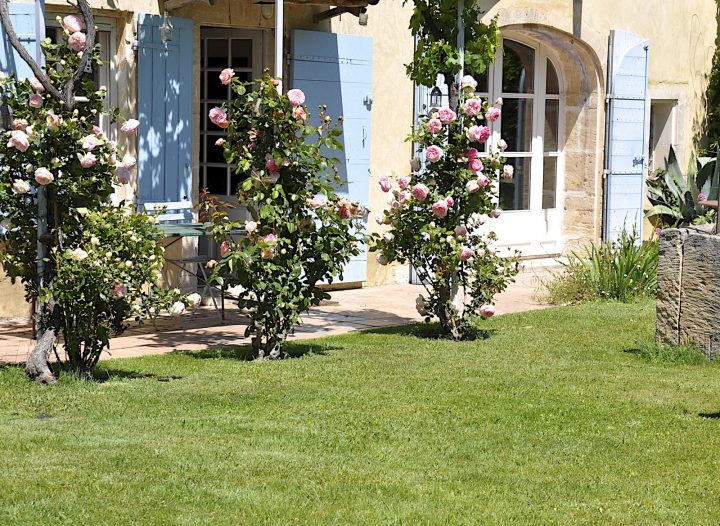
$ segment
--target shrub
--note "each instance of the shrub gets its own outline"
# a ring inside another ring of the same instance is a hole
[[[600,299],[605,300],[630,301],[642,297],[655,297],[657,288],[658,245],[657,240],[641,241],[637,232],[623,232],[617,242],[605,242],[598,244],[589,244],[583,250],[571,252],[562,272],[554,274],[542,283],[544,290],[541,299],[553,304],[571,304]]]

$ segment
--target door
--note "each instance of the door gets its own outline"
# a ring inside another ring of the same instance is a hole
[[[373,42],[371,38],[366,37],[299,30],[294,30],[292,37],[292,87],[300,89],[306,94],[306,102],[313,119],[317,119],[317,108],[321,105],[327,105],[329,115],[335,117],[344,116],[343,134],[340,139],[344,148],[342,152],[329,152],[329,156],[339,158],[339,170],[342,183],[336,192],[367,208],[369,204],[370,166],[370,118],[372,103],[372,54]],[[363,252],[351,261],[344,271],[342,283],[367,281],[367,247],[363,247]],[[364,216],[365,226],[368,219]]]

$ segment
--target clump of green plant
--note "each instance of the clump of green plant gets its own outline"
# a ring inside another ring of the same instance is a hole
[[[710,363],[701,349],[694,345],[690,344],[672,345],[654,341],[640,343],[637,353],[642,359],[650,363],[665,365],[706,365]]]
[[[664,170],[660,170],[647,179],[648,199],[653,206],[644,215],[649,218],[659,227],[677,227],[683,225],[691,225],[706,224],[713,221],[717,211],[699,203],[703,198],[709,200],[717,200],[720,186],[720,164],[716,159],[707,163],[703,167],[697,159],[693,158],[689,164],[686,178],[683,174],[672,146]]]
[[[636,231],[628,233],[624,231],[617,242],[606,242],[588,245],[580,251],[571,252],[567,261],[562,263],[564,268],[561,272],[555,273],[548,279],[542,282],[543,290],[539,298],[550,304],[574,304],[597,300],[613,300],[626,302],[645,297],[656,297],[657,287],[658,244],[654,239],[643,242]]]

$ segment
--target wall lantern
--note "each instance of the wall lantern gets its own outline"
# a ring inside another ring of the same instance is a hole
[[[442,104],[442,92],[439,87],[435,86],[432,90],[430,94],[430,107],[435,109],[439,108]]]
[[[164,11],[163,18],[163,23],[161,27],[161,38],[164,43],[168,43],[168,42],[172,41],[172,37],[173,27],[170,21],[167,11]]]
[[[275,2],[274,0],[258,0],[254,2],[255,5],[259,5],[261,8],[261,14],[262,18],[268,20],[273,17]]]

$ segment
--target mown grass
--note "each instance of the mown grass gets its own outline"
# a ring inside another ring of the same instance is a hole
[[[654,316],[651,304],[595,303],[490,319],[486,340],[457,343],[416,337],[418,328],[393,329],[331,338],[294,346],[296,358],[273,363],[248,362],[242,349],[104,361],[105,380],[94,383],[66,379],[49,388],[28,383],[18,368],[0,370],[0,524],[228,524],[716,524],[720,522],[720,396],[720,368],[642,359],[637,353],[638,343],[652,341]]]

